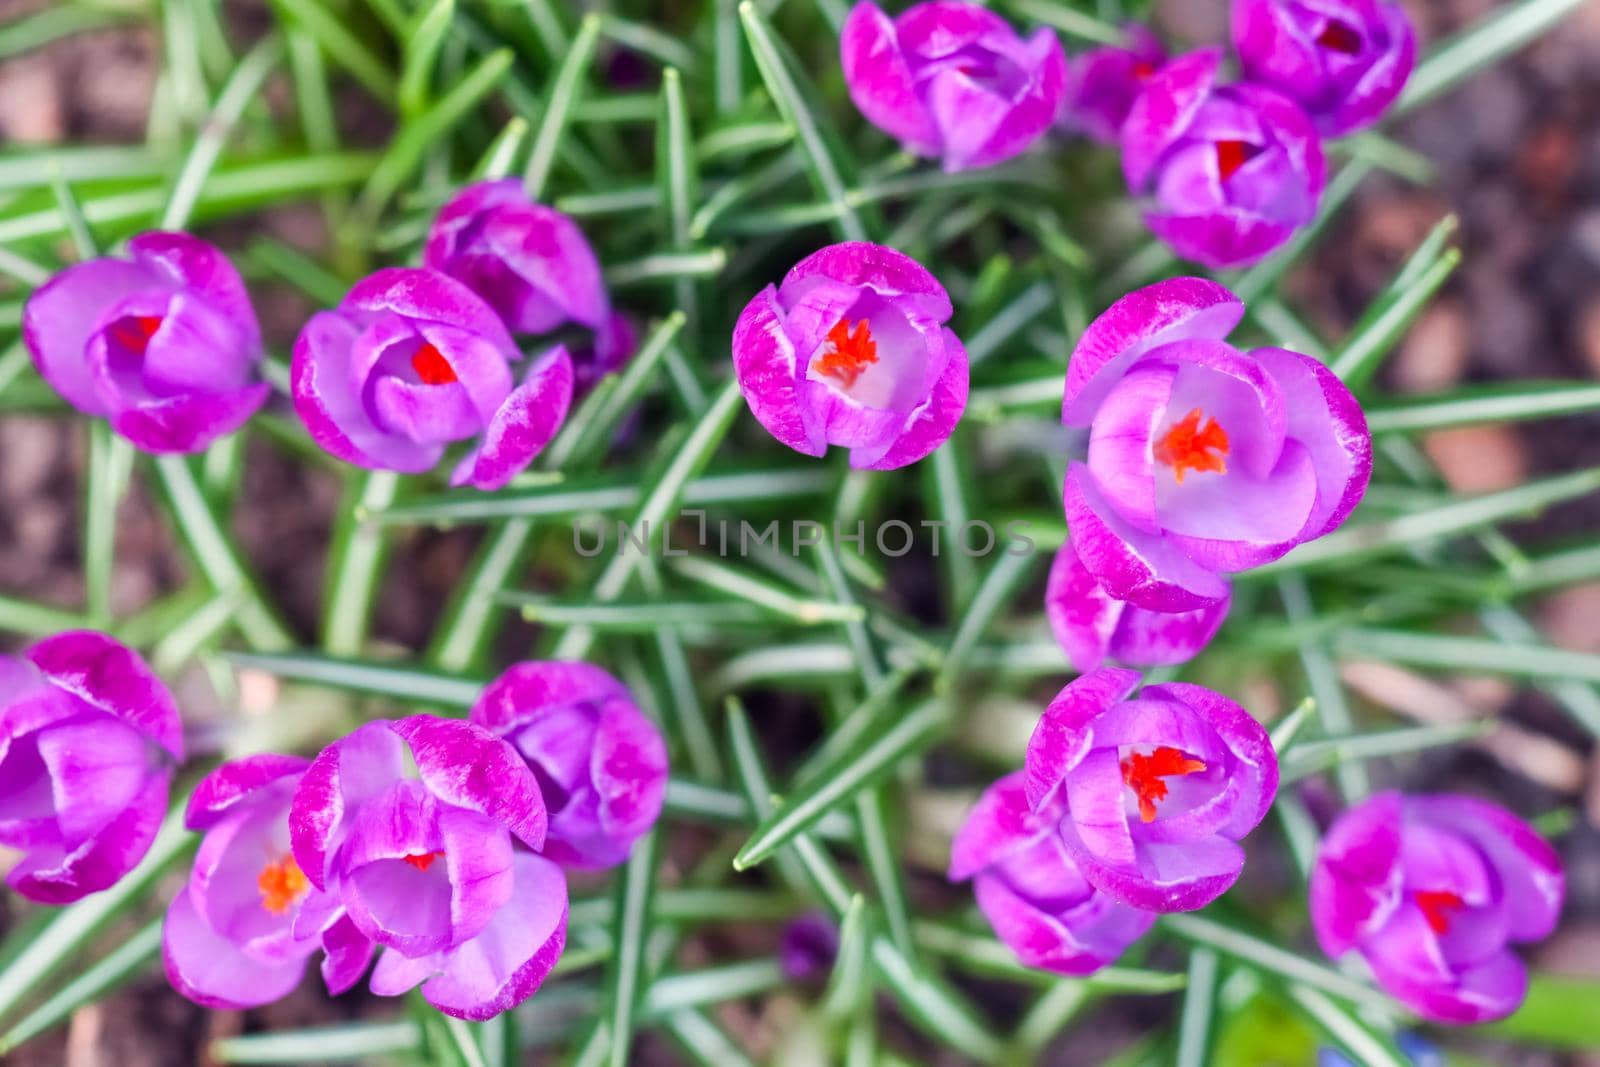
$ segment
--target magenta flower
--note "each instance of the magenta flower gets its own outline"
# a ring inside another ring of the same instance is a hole
[[[1284,243],[1296,229],[1312,221],[1325,183],[1325,161],[1315,126],[1294,101],[1275,90],[1254,84],[1216,85],[1221,50],[1208,49],[1177,58],[1152,77],[1131,108],[1121,131],[1124,173],[1131,193],[1149,199],[1146,222],[1177,254],[1215,269],[1253,263]]]
[[[1399,96],[1416,63],[1416,32],[1402,6],[1392,0],[1234,0],[1232,8],[1232,36],[1247,78],[1273,86],[1300,103],[1325,136],[1338,136],[1373,125]]]
[[[462,282],[486,301],[515,333],[544,333],[572,321],[599,332],[612,312],[597,257],[577,224],[565,214],[529,200],[520,179],[508,178],[466,186],[441,208],[427,236],[422,265]]]
[[[1310,880],[1310,912],[1318,940],[1329,957],[1340,958],[1353,949],[1363,957],[1385,990],[1427,1019],[1461,1025],[1508,1016],[1525,997],[1526,969],[1506,944],[1541,940],[1555,929],[1564,893],[1564,876],[1557,852],[1524,822],[1497,805],[1459,794],[1409,795],[1385,791],[1341,814],[1322,842]]]
[[[1099,143],[1111,145],[1118,143],[1120,129],[1136,97],[1167,61],[1167,53],[1159,37],[1142,23],[1126,26],[1124,46],[1099,46],[1071,59],[1067,86],[1058,122],[1066,130],[1080,132]]]
[[[154,453],[196,452],[243,425],[268,397],[269,387],[257,379],[263,349],[256,317],[240,277],[224,255],[212,245],[183,233],[149,232],[129,241],[129,258],[102,257],[66,268],[34,292],[23,309],[23,335],[40,374],[69,404],[86,414],[108,418],[114,430],[143,450]]]
[[[1054,816],[1061,801],[1060,842],[1090,885],[1124,904],[1158,913],[1203,908],[1238,879],[1245,857],[1238,843],[1263,818],[1277,793],[1278,763],[1266,730],[1240,706],[1207,688],[1183,683],[1152,684],[1130,699],[1141,678],[1135,671],[1104,668],[1079,677],[1063,689],[1045,711],[1029,742],[1025,765],[1026,796],[1033,811]]]
[[[625,686],[606,671],[583,662],[544,661],[515,664],[487,686],[470,713],[471,721],[511,743],[536,776],[549,814],[548,834],[542,852],[550,860],[576,869],[601,869],[625,861],[635,841],[653,826],[661,810],[668,773],[667,748],[656,726],[638,708]]]
[[[399,995],[421,984],[423,997],[449,1016],[485,1020],[531,997],[560,956],[566,935],[567,891],[560,868],[536,852],[544,846],[547,816],[537,781],[514,749],[476,725],[419,714],[402,720],[370,722],[322,751],[300,781],[288,816],[293,860],[331,908],[342,908],[360,935],[383,947],[369,985],[376,995]],[[324,919],[312,908],[316,926]]]
[[[454,469],[450,484],[497,490],[526,468],[560,428],[571,402],[574,370],[566,348],[558,346],[535,361],[520,385],[514,385],[511,366],[521,355],[497,314],[465,285],[434,271],[394,267],[378,271],[353,287],[336,311],[316,313],[303,329],[293,349],[292,382],[295,408],[314,440],[331,454],[361,467],[416,473],[432,470],[452,442],[476,440]]]
[[[1194,657],[1210,642],[1228,614],[1230,597],[1226,591],[1221,599],[1194,610],[1173,613],[1151,611],[1117,599],[1086,569],[1069,541],[1057,552],[1048,577],[1044,608],[1055,636],[1075,670],[1082,674],[1096,669],[1108,659],[1134,668],[1180,664]]]
[[[920,156],[941,158],[943,169],[950,172],[992,165],[1020,154],[1047,132],[1058,113],[1067,81],[1067,60],[1054,31],[1042,27],[1024,39],[1001,17],[979,5],[958,0],[933,0],[915,5],[893,20],[869,0],[861,0],[850,12],[841,30],[841,59],[846,87],[865,118]]]
[[[173,988],[198,1004],[219,1009],[238,1010],[268,1004],[289,994],[301,980],[307,960],[320,948],[327,952],[320,969],[329,992],[336,995],[352,987],[370,962],[373,946],[329,896],[313,888],[291,854],[288,819],[292,797],[309,761],[297,757],[263,754],[223,764],[199,783],[187,806],[186,826],[205,833],[188,883],[172,902],[163,927],[163,960]]]
[[[138,654],[102,633],[82,631],[59,634],[33,645],[20,657],[0,656],[0,844],[24,852],[7,877],[8,885],[30,900],[63,905],[110,886],[134,868],[150,848],[165,815],[171,778],[184,753],[181,721],[173,697]]]
[[[1363,497],[1371,469],[1371,442],[1362,411],[1349,390],[1318,360],[1281,348],[1261,348],[1242,353],[1223,340],[1244,314],[1242,302],[1224,287],[1205,279],[1165,280],[1122,297],[1090,325],[1069,360],[1063,410],[1065,424],[1089,429],[1088,461],[1071,463],[1064,491],[1067,519],[1078,557],[1111,596],[1156,612],[1191,611],[1226,598],[1229,585],[1221,575],[1260,565],[1336,528]]]
[[[777,440],[806,455],[822,456],[830,444],[849,448],[851,466],[864,469],[895,469],[924,458],[948,438],[967,404],[969,366],[965,350],[953,332],[941,325],[953,314],[947,293],[934,277],[912,258],[884,246],[859,241],[826,246],[794,265],[777,288],[770,285],[747,304],[736,324],[732,345],[735,371],[752,413]]]
[[[1119,902],[1088,881],[1067,845],[1063,829],[1066,806],[1058,793],[1039,811],[1031,810],[1024,786],[1024,772],[1016,771],[990,786],[972,809],[953,842],[949,877],[953,882],[973,878],[976,901],[997,935],[1029,966],[1074,976],[1089,975],[1113,962],[1154,923],[1155,913]]]

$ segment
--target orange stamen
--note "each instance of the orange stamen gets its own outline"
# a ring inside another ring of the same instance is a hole
[[[1450,913],[1463,907],[1464,903],[1460,895],[1450,890],[1422,890],[1414,892],[1413,896],[1427,923],[1435,934],[1444,934],[1450,929]]]
[[[274,915],[282,915],[308,892],[311,885],[292,855],[285,854],[278,861],[267,863],[258,877],[257,884],[263,908]]]
[[[877,347],[871,333],[869,322],[864,319],[857,322],[853,334],[848,319],[840,319],[826,335],[831,347],[814,361],[813,367],[818,373],[835,378],[846,388],[853,386],[867,366],[878,361]]]
[[[1361,39],[1357,31],[1345,23],[1335,19],[1330,19],[1316,39],[1316,43],[1331,50],[1348,55],[1354,55],[1360,52]]]
[[[1257,146],[1246,141],[1234,140],[1222,140],[1214,142],[1214,146],[1219,178],[1223,181],[1227,181],[1247,162],[1260,153],[1261,149]]]
[[[151,339],[159,328],[163,320],[163,316],[133,316],[119,321],[112,325],[109,332],[120,345],[138,355],[143,356]]]
[[[1179,749],[1161,745],[1147,755],[1135,753],[1122,760],[1120,765],[1124,781],[1134,792],[1138,801],[1140,815],[1143,822],[1152,822],[1156,817],[1156,804],[1167,797],[1168,789],[1164,777],[1182,776],[1206,770],[1206,763],[1188,757]]]
[[[1195,408],[1169,430],[1155,445],[1153,458],[1174,469],[1177,483],[1182,484],[1186,471],[1226,473],[1224,458],[1230,452],[1230,441],[1224,429],[1214,420],[1207,420],[1203,428],[1200,421],[1205,417],[1201,409]]]
[[[407,855],[402,858],[404,862],[421,871],[426,871],[436,859],[444,855],[443,851],[433,851],[428,853]]]
[[[413,355],[411,359],[412,366],[423,383],[429,385],[442,385],[456,382],[458,378],[451,365],[431,343],[424,343]]]

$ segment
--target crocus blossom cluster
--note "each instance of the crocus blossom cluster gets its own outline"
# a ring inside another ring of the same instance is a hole
[[[1525,823],[1498,805],[1460,794],[1406,795],[1385,791],[1343,813],[1320,845],[1310,883],[1310,914],[1320,944],[1332,958],[1359,953],[1384,989],[1425,1018],[1446,1023],[1476,1023],[1506,1016],[1522,1001],[1527,985],[1526,969],[1507,945],[1541,940],[1555,928],[1564,894],[1564,875],[1556,851]]]
[[[914,5],[893,20],[870,0],[861,0],[850,12],[841,30],[841,65],[850,96],[865,117],[916,154],[940,159],[946,172],[994,165],[1026,150],[1047,132],[1060,111],[1067,83],[1067,61],[1055,31],[1042,27],[1024,39],[1001,17],[978,4],[957,0],[932,0]]]
[[[1277,759],[1265,730],[1242,707],[1203,687],[1179,683],[1147,686],[1134,697],[1141,680],[1138,672],[1104,667],[1072,681],[1049,704],[1030,738],[1024,768],[1001,779],[981,797],[953,844],[950,877],[957,880],[973,877],[979,904],[1000,938],[1026,963],[1067,974],[1084,975],[1113,962],[1161,913],[1199,909],[1228,889],[1239,876],[1245,857],[1237,842],[1261,821],[1277,793]]]
[[[42,377],[62,398],[84,414],[107,418],[114,430],[140,448],[153,453],[195,453],[243,425],[266,400],[270,388],[258,379],[263,347],[257,320],[242,280],[227,258],[214,246],[184,233],[150,232],[132,238],[125,257],[99,257],[64,269],[35,291],[24,305],[23,330],[26,345]]]
[[[1242,352],[1223,340],[1244,314],[1244,305],[1228,289],[1202,278],[1180,278],[1157,283],[1119,299],[1084,332],[1068,363],[1063,410],[1064,424],[1089,431],[1087,457],[1071,463],[1064,487],[1066,516],[1077,558],[1111,597],[1154,612],[1186,612],[1217,605],[1229,595],[1226,574],[1261,565],[1338,527],[1363,496],[1371,471],[1371,440],[1361,408],[1349,391],[1319,360],[1286,349],[1267,347]]]
[[[47,904],[65,904],[112,885],[136,866],[152,845],[165,814],[171,777],[184,755],[181,722],[173,696],[135,652],[102,633],[83,631],[59,634],[33,645],[20,657],[0,656],[0,843],[23,853],[6,878],[9,885],[27,898]]]
[[[943,325],[953,313],[949,297],[937,280],[915,260],[891,248],[866,242],[846,242],[822,248],[794,266],[778,286],[769,286],[747,303],[736,324],[732,343],[735,372],[744,396],[757,420],[778,440],[805,455],[822,456],[830,444],[849,448],[852,467],[885,470],[903,467],[928,455],[948,438],[966,407],[970,371],[966,351],[954,333]]]
[[[200,783],[189,804],[186,823],[205,834],[188,883],[169,909],[163,933],[163,956],[173,987],[202,1005],[233,1008],[259,1006],[281,998],[297,985],[311,956],[321,949],[323,982],[334,995],[353,987],[376,957],[369,984],[378,995],[396,995],[420,986],[423,997],[448,1015],[484,1020],[532,996],[559,958],[566,939],[567,891],[563,867],[597,868],[621,862],[658,816],[668,770],[664,742],[619,681],[587,663],[520,663],[487,688],[468,722],[425,715],[369,723],[325,748],[314,760],[263,754],[224,764]]]

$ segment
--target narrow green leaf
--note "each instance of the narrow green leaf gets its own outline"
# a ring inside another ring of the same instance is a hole
[[[972,649],[983,635],[995,616],[1028,578],[1042,557],[1033,551],[1017,553],[1006,548],[985,576],[962,616],[943,663],[936,686],[939,691],[947,691],[957,682]]]
[[[95,420],[89,424],[89,473],[85,496],[84,568],[87,597],[86,613],[96,626],[108,627],[112,621],[111,596],[117,513],[131,473],[134,455],[132,447],[127,440],[112,433],[109,424],[102,420]]]
[[[94,259],[99,253],[98,246],[85,217],[80,203],[58,168],[52,166],[51,187],[57,204],[66,223],[78,260]]]
[[[1342,735],[1352,732],[1354,721],[1345,698],[1343,684],[1325,643],[1314,640],[1300,642],[1300,658],[1308,680],[1314,704],[1325,734]],[[1279,582],[1279,592],[1291,624],[1308,625],[1316,615],[1304,578],[1297,575],[1285,575]],[[1354,803],[1364,798],[1370,790],[1366,768],[1358,760],[1337,764],[1334,777],[1345,803]],[[1275,743],[1275,750],[1282,751]]]
[[[865,1004],[869,993],[868,954],[872,929],[864,898],[859,894],[853,894],[840,920],[838,948],[826,992],[822,1001],[822,1012],[833,1020],[846,1020]]]
[[[697,1008],[762,994],[789,983],[777,959],[764,958],[665,976],[652,983],[641,1005],[643,1015],[656,1018],[689,1008]],[[613,1058],[613,1063],[626,1062]]]
[[[1219,964],[1219,957],[1214,950],[1201,946],[1191,949],[1184,999],[1179,1021],[1178,1048],[1174,1062],[1176,1067],[1205,1067],[1210,1061],[1211,1025],[1216,1006]]]
[[[0,30],[0,59],[12,58],[68,36],[118,25],[139,16],[138,8],[95,7],[82,4],[59,4],[20,18],[14,15],[9,23]]]
[[[429,97],[433,69],[448,34],[455,11],[455,0],[435,0],[418,13],[405,45],[404,61],[397,91],[397,103],[402,115],[411,116],[419,114],[424,108]]]
[[[574,105],[582,91],[582,82],[593,59],[601,28],[601,16],[590,12],[580,23],[579,30],[555,75],[537,131],[524,176],[525,186],[529,198],[537,202],[542,199],[556,155]]]
[[[663,73],[660,102],[657,122],[656,155],[657,183],[660,193],[660,207],[670,248],[680,253],[691,251],[693,242],[692,231],[693,211],[699,199],[697,168],[681,77],[677,68],[669,66]],[[674,294],[679,309],[691,323],[699,323],[698,302],[693,277],[685,276],[675,281]]]
[[[222,1039],[212,1042],[208,1050],[211,1057],[222,1064],[287,1064],[299,1066],[309,1063],[356,1061],[404,1054],[419,1050],[423,1035],[416,1023],[408,1021],[358,1023],[311,1028],[289,1032],[267,1032]]]
[[[1458,84],[1470,75],[1529,44],[1583,4],[1584,0],[1521,0],[1497,9],[1494,13],[1438,47],[1422,60],[1412,74],[1400,98],[1388,116],[1391,121]]]
[[[1565,650],[1539,644],[1516,644],[1493,639],[1389,630],[1344,630],[1336,638],[1336,648],[1342,655],[1367,657],[1384,661],[1476,673],[1499,673],[1539,680],[1568,679],[1600,684],[1600,655]]]
[[[732,1041],[719,1025],[701,1011],[694,1009],[683,1009],[666,1016],[664,1022],[667,1029],[703,1067],[754,1067],[754,1063]]]
[[[371,52],[363,42],[326,7],[317,0],[273,0],[274,5],[285,18],[303,28],[316,42],[326,56],[349,73],[375,96],[385,102],[394,98],[395,81],[386,64]]]
[[[1462,742],[1486,734],[1494,725],[1490,720],[1443,726],[1424,726],[1385,730],[1302,742],[1290,748],[1281,765],[1280,783],[1288,784],[1331,767],[1342,767],[1362,760],[1399,755]]]
[[[1369,428],[1374,434],[1404,432],[1413,433],[1473,424],[1527,420],[1593,413],[1600,410],[1600,384],[1574,381],[1545,383],[1521,382],[1482,387],[1468,387],[1442,395],[1410,397],[1374,403],[1366,409]]]
[[[1272,976],[1295,982],[1328,993],[1357,1005],[1386,1011],[1393,1010],[1393,1004],[1384,994],[1339,972],[1234,928],[1194,914],[1174,914],[1161,917],[1161,927],[1189,942],[1208,947]]]
[[[1342,1047],[1355,1061],[1367,1067],[1411,1067],[1413,1060],[1395,1045],[1392,1038],[1379,1032],[1320,990],[1306,985],[1291,983],[1288,988],[1289,997],[1310,1016],[1325,1033]]]
[[[612,264],[605,269],[605,280],[614,287],[622,288],[661,281],[677,281],[710,278],[720,273],[727,264],[727,253],[722,247],[650,254],[633,260]]]
[[[15,598],[0,597],[0,632],[33,637],[41,637],[67,630],[91,627],[92,623],[88,618],[70,611]]]
[[[1091,16],[1059,0],[1005,0],[1004,6],[1017,14],[1050,26],[1070,36],[1100,45],[1127,46],[1126,33],[1116,25]]]
[[[1447,249],[1412,283],[1380,295],[1352,332],[1329,365],[1331,370],[1352,388],[1359,390],[1375,373],[1382,359],[1398,342],[1428,302],[1459,265],[1461,254],[1458,249]]]
[[[157,958],[160,951],[163,920],[158,918],[150,922],[90,966],[55,994],[21,1019],[0,1037],[0,1055],[62,1023],[81,1007],[96,1001]]]
[[[663,32],[650,25],[608,13],[602,16],[601,30],[603,34],[619,44],[653,58],[667,68],[694,69],[699,66],[699,58],[694,50],[677,37]]]
[[[482,680],[449,675],[431,670],[369,662],[337,659],[310,653],[265,654],[229,651],[224,655],[237,666],[258,669],[284,680],[325,686],[346,691],[386,697],[403,703],[463,711],[476,700],[484,685]]]
[[[357,515],[392,504],[400,483],[399,475],[389,471],[365,471],[349,477],[332,540],[324,598],[323,647],[331,656],[350,657],[361,651],[389,547],[382,527],[361,522]]]

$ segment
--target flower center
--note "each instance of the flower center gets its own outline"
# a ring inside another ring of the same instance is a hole
[[[1213,143],[1219,179],[1226,182],[1248,161],[1261,153],[1262,147],[1246,141],[1236,140],[1221,140]]]
[[[109,329],[109,334],[121,347],[138,356],[143,356],[151,339],[162,323],[163,316],[131,316],[117,320]]]
[[[433,345],[425,342],[411,357],[411,365],[423,383],[429,385],[441,385],[455,383],[458,379],[451,365]]]
[[[1224,457],[1229,454],[1230,446],[1228,435],[1216,421],[1205,416],[1201,409],[1195,408],[1169,430],[1155,445],[1154,456],[1158,461],[1172,468],[1177,482],[1182,485],[1186,471],[1226,473]]]
[[[1347,55],[1356,55],[1361,49],[1361,39],[1357,31],[1349,25],[1339,20],[1330,18],[1316,38],[1316,43],[1328,49]]]
[[[832,328],[826,337],[831,347],[814,361],[813,368],[817,373],[834,378],[847,388],[854,385],[867,366],[878,361],[877,345],[872,336],[868,319],[857,321],[853,333],[848,319],[841,319]]]
[[[1159,746],[1147,755],[1135,753],[1122,760],[1120,766],[1125,783],[1132,789],[1138,801],[1141,820],[1148,823],[1156,819],[1156,805],[1168,796],[1166,777],[1182,776],[1206,770],[1205,762],[1187,757],[1181,750],[1167,746]]]
[[[271,914],[282,915],[308,892],[310,883],[291,854],[284,854],[279,860],[268,862],[258,877],[257,884],[263,908]]]
[[[1156,68],[1154,64],[1147,60],[1137,60],[1132,69],[1132,73],[1136,79],[1142,81],[1147,79],[1155,73]]]
[[[435,860],[444,855],[443,851],[437,850],[428,853],[412,854],[402,857],[404,862],[421,871],[427,871]]]
[[[1414,892],[1413,896],[1427,923],[1434,933],[1441,934],[1448,932],[1451,922],[1451,913],[1463,907],[1464,903],[1460,895],[1450,890],[1422,890]]]

